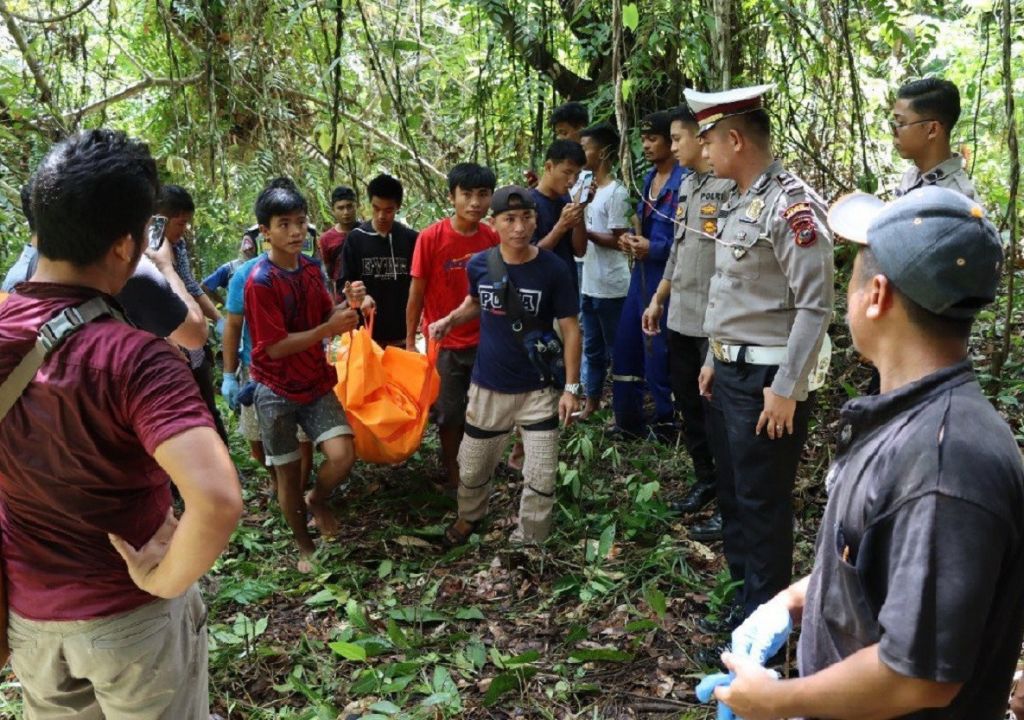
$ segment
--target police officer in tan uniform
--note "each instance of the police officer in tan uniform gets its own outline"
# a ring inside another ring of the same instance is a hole
[[[717,177],[735,180],[736,190],[719,212],[715,263],[704,326],[712,347],[700,376],[700,391],[711,399],[710,426],[718,477],[726,559],[733,578],[743,583],[738,594],[738,612],[726,619],[726,627],[738,621],[791,583],[793,534],[792,494],[797,467],[806,438],[814,388],[822,383],[827,364],[827,330],[833,310],[833,250],[822,199],[801,180],[786,171],[771,151],[770,119],[762,106],[762,95],[774,87],[766,85],[715,93],[686,92],[686,98],[699,123],[704,155]]]
[[[675,222],[675,234],[662,279],[643,316],[643,329],[647,335],[660,333],[660,321],[667,305],[669,376],[675,409],[682,422],[683,438],[693,463],[696,482],[683,498],[672,505],[675,511],[685,514],[696,513],[713,501],[718,491],[714,463],[706,426],[706,400],[701,397],[697,381],[707,353],[708,344],[703,325],[707,307],[709,283],[715,267],[715,241],[719,211],[736,186],[732,180],[715,177],[702,154],[697,119],[685,103],[671,112],[672,151],[680,165],[692,171],[681,182]],[[702,541],[721,540],[721,518],[716,512],[708,521],[689,529],[690,537]]]
[[[961,112],[959,91],[953,82],[937,78],[926,78],[905,83],[899,90],[893,106],[890,124],[895,148],[902,157],[914,163],[906,170],[895,193],[897,197],[924,186],[935,185],[957,191],[971,199],[978,199],[973,183],[964,168],[962,155],[951,151],[950,136]]]

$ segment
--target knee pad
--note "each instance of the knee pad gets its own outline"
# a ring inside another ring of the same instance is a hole
[[[467,488],[478,488],[487,484],[503,449],[506,439],[506,435],[487,438],[476,438],[465,434],[459,447],[458,460],[460,483]]]
[[[523,470],[524,484],[537,494],[547,497],[553,497],[558,465],[558,443],[560,432],[556,429],[540,431],[523,431],[523,439],[525,455]]]

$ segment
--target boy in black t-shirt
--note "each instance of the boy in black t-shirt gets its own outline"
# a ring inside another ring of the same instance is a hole
[[[368,192],[373,218],[349,232],[342,249],[342,260],[338,286],[343,287],[346,282],[363,281],[368,293],[377,302],[373,322],[373,339],[382,346],[391,345],[404,348],[406,336],[406,311],[411,280],[410,274],[414,247],[419,233],[394,219],[403,202],[404,189],[396,178],[381,173],[368,184]]]
[[[586,164],[586,155],[580,143],[570,140],[555,140],[547,150],[543,173],[537,187],[530,191],[533,202],[536,207],[536,228],[531,242],[543,249],[552,251],[562,259],[571,272],[572,286],[578,290],[578,278],[575,259],[586,254],[587,238],[584,217],[585,204],[573,202],[568,193],[576,182],[580,172]]]

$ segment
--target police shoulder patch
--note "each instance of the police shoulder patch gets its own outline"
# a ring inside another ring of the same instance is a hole
[[[815,225],[813,211],[809,202],[796,202],[783,211],[782,217],[788,224],[794,235],[794,242],[801,247],[807,247],[813,245],[817,239],[817,230]]]

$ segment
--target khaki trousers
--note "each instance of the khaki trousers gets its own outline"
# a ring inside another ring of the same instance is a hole
[[[33,621],[9,612],[9,637],[12,667],[22,686],[26,720],[209,720],[206,608],[196,585],[183,596],[172,600],[158,599],[133,611],[101,619],[82,621]]]
[[[482,519],[487,513],[493,472],[499,461],[513,426],[519,425],[524,446],[523,487],[517,528],[513,539],[529,542],[541,542],[550,533],[555,484],[557,475],[559,431],[557,421],[559,394],[552,388],[517,394],[500,393],[472,384],[469,391],[466,419],[466,432],[461,444],[458,459],[460,474],[458,495],[459,517],[473,522]]]

